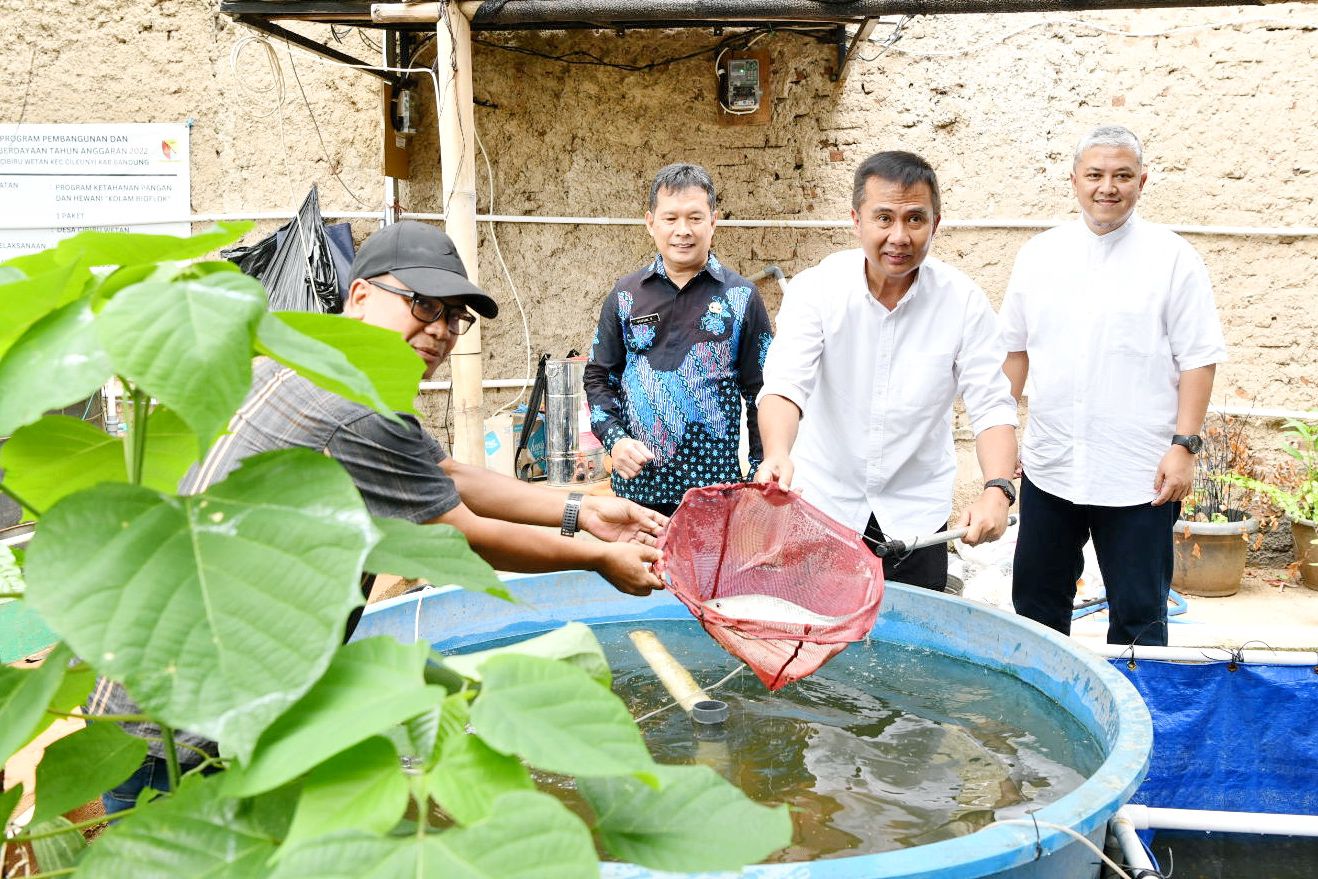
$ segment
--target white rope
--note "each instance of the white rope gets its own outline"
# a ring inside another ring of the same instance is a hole
[[[744,664],[739,664],[734,670],[714,684],[706,688],[701,688],[707,693],[712,693],[748,666]],[[642,722],[655,716],[679,704],[677,701],[671,701],[648,713],[637,718],[635,721],[638,725]]]

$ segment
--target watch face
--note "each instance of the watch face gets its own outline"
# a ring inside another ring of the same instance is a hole
[[[1198,435],[1189,435],[1187,436],[1178,436],[1174,442],[1183,446],[1193,454],[1197,454],[1203,447],[1203,439]]]

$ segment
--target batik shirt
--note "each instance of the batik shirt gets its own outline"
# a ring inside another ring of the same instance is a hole
[[[754,401],[762,383],[762,368],[773,333],[765,305],[753,283],[724,266],[711,253],[705,266],[680,290],[668,276],[659,254],[646,268],[622,278],[604,301],[584,378],[593,431],[607,449],[626,436],[643,442],[656,456],[632,480],[613,475],[612,488],[617,495],[648,504],[678,504],[687,488],[743,480],[739,457],[742,400],[746,405],[750,467],[752,474],[763,456]]]

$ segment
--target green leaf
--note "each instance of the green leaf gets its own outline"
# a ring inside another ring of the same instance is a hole
[[[461,825],[470,825],[491,816],[495,801],[503,794],[518,790],[535,790],[534,780],[518,758],[497,753],[473,734],[449,736],[444,742],[440,760],[428,776],[428,787],[434,800]]]
[[[107,433],[94,425],[69,416],[50,415],[19,430],[0,450],[0,464],[7,472],[7,481],[20,496],[46,511],[64,497],[103,482],[123,482],[127,480],[123,440]],[[143,475],[143,485],[172,494],[189,466],[196,460],[197,438],[174,412],[158,406],[148,417],[148,448]]]
[[[207,254],[237,240],[255,225],[248,221],[217,223],[205,232],[187,237],[89,230],[62,240],[54,247],[40,253],[28,255],[11,260],[7,263],[25,271],[53,264],[80,267],[103,266],[127,266],[172,261],[190,260]]]
[[[449,830],[434,839],[450,859],[447,874],[455,879],[580,879],[597,879],[599,868],[593,842],[588,828],[558,800],[547,794],[536,792],[512,792],[498,798],[489,818],[473,825]]]
[[[242,274],[218,273],[191,280],[165,282],[152,279],[123,289],[108,303],[96,319],[97,333],[117,372],[178,413],[199,437],[201,452],[220,433],[249,390],[253,332],[266,308],[265,293],[259,282]]]
[[[13,787],[0,793],[0,827],[6,827],[12,814],[22,797],[24,786],[20,781]]]
[[[519,791],[500,798],[492,818],[468,828],[460,828],[421,838],[378,838],[349,832],[305,841],[288,852],[269,879],[396,879],[401,876],[410,879],[598,879],[599,868],[588,829],[558,801],[546,794]]]
[[[409,801],[409,783],[401,768],[399,758],[389,740],[375,735],[322,763],[307,776],[302,785],[302,791],[285,844],[293,844],[301,840],[342,830],[357,829],[376,834],[383,834],[393,828],[402,817]]]
[[[278,312],[265,315],[258,327],[257,351],[275,359],[321,387],[392,417],[398,412],[412,412],[425,364],[396,331],[370,325],[342,316],[299,312]]]
[[[447,858],[431,837],[382,838],[354,832],[341,832],[298,842],[280,854],[280,860],[268,879],[401,879],[450,879],[445,865]]]
[[[36,773],[37,798],[33,822],[40,822],[56,817],[93,799],[127,779],[139,768],[147,754],[147,743],[144,739],[128,734],[117,724],[110,722],[95,722],[47,746]]]
[[[450,737],[466,735],[470,717],[471,702],[469,693],[457,693],[447,696],[444,701],[435,743],[435,748],[427,765],[432,767],[439,758],[444,744]]]
[[[0,665],[0,722],[0,766],[29,740],[30,734],[45,718],[45,712],[52,699],[59,690],[71,653],[67,647],[61,645],[52,652],[38,668],[27,670]]]
[[[78,879],[122,879],[127,875],[137,879],[195,877],[210,879],[249,879],[267,874],[266,863],[276,849],[276,841],[265,812],[239,800],[223,797],[220,791],[223,774],[194,782],[188,777],[176,795],[157,799],[137,813],[122,819],[91,846],[79,866]]]
[[[197,496],[178,498],[128,485],[101,485],[66,498],[48,512],[30,546],[27,561],[28,601],[57,632],[69,632],[73,648],[110,678],[122,681],[146,713],[217,740],[223,751],[247,760],[259,734],[321,676],[341,640],[346,616],[360,602],[359,573],[374,532],[354,485],[335,460],[298,448],[252,456],[224,480]]]
[[[64,832],[34,840],[31,844],[37,865],[43,873],[54,872],[73,867],[88,844],[80,831],[73,829],[72,821],[60,815],[42,822],[33,824],[29,829],[34,834],[40,834],[62,829]]]
[[[0,592],[21,594],[27,589],[16,559],[12,551],[8,546],[0,545]]]
[[[570,622],[558,629],[508,645],[474,652],[442,657],[443,663],[463,676],[476,681],[481,680],[479,666],[490,657],[509,654],[531,656],[554,660],[562,660],[579,668],[604,687],[612,687],[612,675],[602,647],[590,627],[580,622]]]
[[[327,671],[311,690],[266,731],[254,756],[241,768],[230,771],[227,790],[232,795],[249,795],[277,787],[307,771],[328,758],[411,717],[416,716],[441,703],[446,692],[441,688],[424,685],[421,672],[428,648],[424,643],[405,645],[385,636],[350,643],[339,649]]]
[[[578,787],[598,817],[596,828],[607,850],[618,858],[655,869],[670,871],[735,870],[759,861],[791,842],[793,826],[786,806],[769,807],[756,804],[706,765],[656,767],[661,784],[657,791],[634,778],[578,778]]]
[[[85,282],[91,277],[86,269],[79,270],[69,266],[55,266],[38,273],[31,273],[26,277],[0,284],[0,355],[5,354],[17,339],[42,317],[78,298]]]
[[[442,704],[405,721],[401,724],[385,731],[385,734],[393,744],[398,755],[416,759],[429,768],[435,756],[442,716]]]
[[[37,420],[47,410],[58,409],[84,399],[97,390],[111,375],[111,362],[97,340],[89,298],[84,297],[58,309],[36,322],[0,358],[0,386],[6,389],[0,397],[0,436],[13,433],[16,428]]]
[[[519,755],[536,768],[561,774],[603,776],[653,771],[654,764],[637,727],[621,700],[580,669],[561,662],[520,655],[497,655],[486,660],[479,669],[483,680],[482,691],[472,710],[472,726],[485,742],[501,753]]]
[[[423,525],[399,519],[375,517],[373,521],[382,538],[372,549],[366,563],[368,570],[410,578],[424,579],[437,586],[454,584],[473,591],[481,592],[510,601],[514,600],[491,566],[473,551],[463,533],[453,526],[441,524]]]
[[[97,681],[96,672],[84,662],[79,662],[65,670],[61,683],[48,705],[48,712],[30,734],[24,746],[39,736],[50,726],[60,721],[62,717],[49,712],[70,713],[76,708],[83,706]]]

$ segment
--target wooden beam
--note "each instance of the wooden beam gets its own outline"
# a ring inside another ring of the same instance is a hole
[[[456,12],[456,4],[449,2],[437,11],[439,19],[436,23],[436,69],[441,89],[438,126],[439,130],[443,202],[446,230],[453,240],[472,283],[479,284],[478,269],[475,179],[475,140],[472,93],[471,29],[468,20]],[[450,358],[452,380],[451,397],[455,418],[454,447],[451,451],[457,460],[481,467],[485,466],[481,342],[481,324],[479,320],[467,333],[459,337]]]

